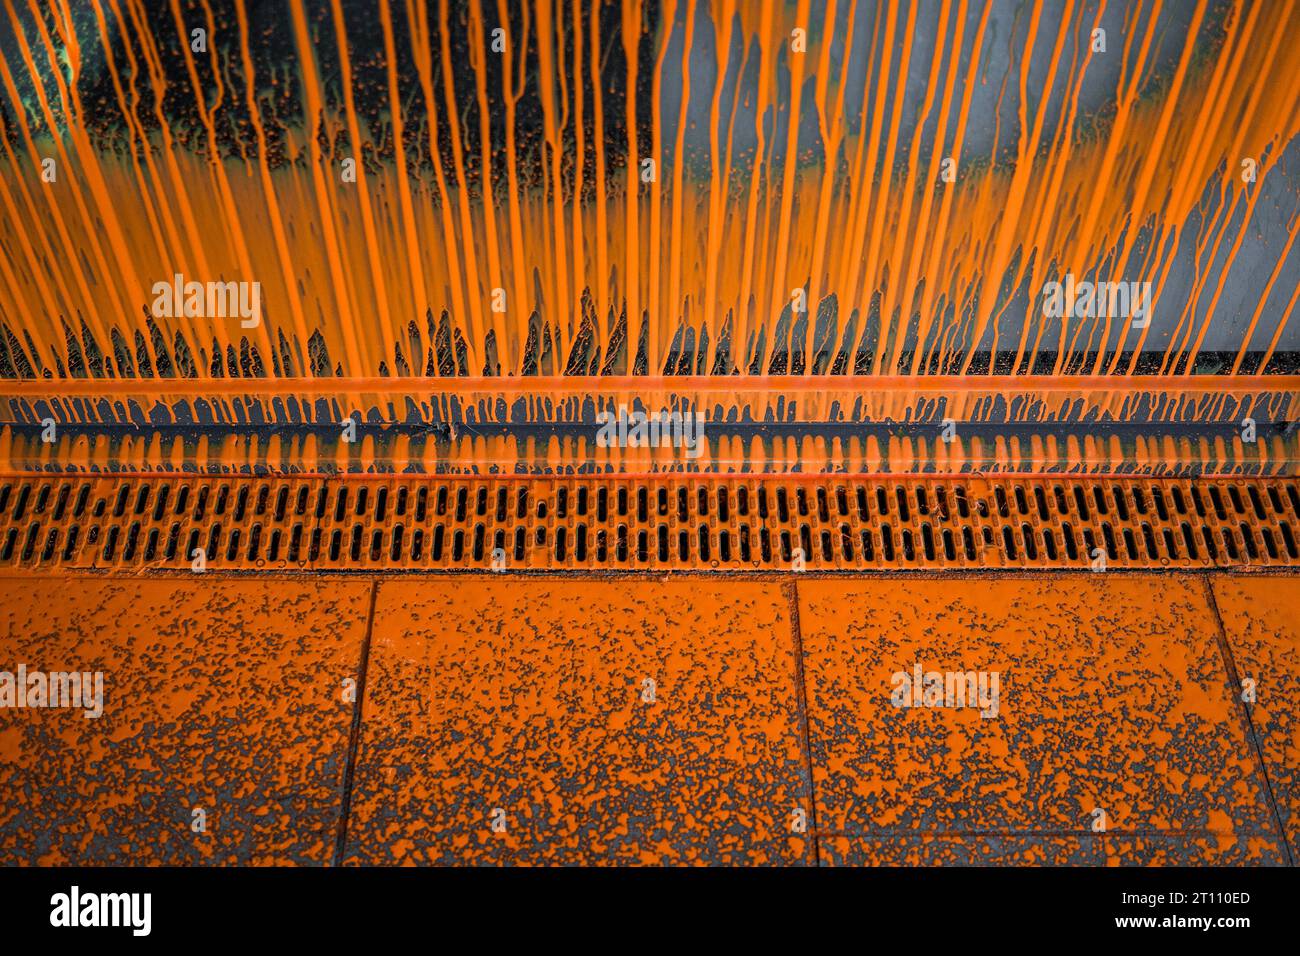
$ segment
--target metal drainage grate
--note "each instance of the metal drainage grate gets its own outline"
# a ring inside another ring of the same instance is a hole
[[[730,571],[1016,568],[1089,568],[1104,554],[1107,568],[1300,567],[1300,483],[1296,479],[1002,478],[671,477],[447,478],[432,476],[271,477],[99,476],[59,475],[0,479],[0,568],[39,571],[91,569],[125,571],[188,570],[197,549],[210,570],[707,570]]]

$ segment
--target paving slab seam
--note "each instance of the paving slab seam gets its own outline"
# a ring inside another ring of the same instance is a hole
[[[376,578],[371,583],[366,628],[362,644],[358,673],[353,717],[349,736],[334,857],[332,866],[341,866],[345,855],[348,826],[351,804],[351,797],[357,753],[363,717],[364,697],[378,591],[380,581]]]
[[[1226,635],[1226,628],[1214,594],[1209,573],[1201,576],[1207,602],[1215,622],[1217,642],[1224,661],[1232,690],[1232,696],[1244,721],[1247,734],[1251,742],[1258,770],[1263,782],[1263,789],[1276,823],[1289,865],[1295,866],[1295,857],[1276,799],[1271,781],[1269,777],[1260,739],[1251,716],[1250,710],[1241,696],[1241,681],[1232,650]]]
[[[806,760],[806,767],[810,805],[810,830],[814,854],[814,866],[821,866],[816,792],[813,768],[807,698],[807,686],[804,669],[804,652],[800,625],[797,581],[791,580],[784,587],[791,613],[791,632],[795,643],[798,714],[802,744]]]

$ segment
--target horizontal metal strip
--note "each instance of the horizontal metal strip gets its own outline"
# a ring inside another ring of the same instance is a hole
[[[476,478],[371,475],[350,477],[142,477],[53,475],[0,479],[0,568],[33,570],[348,570],[818,570],[1022,568],[1171,568],[1300,566],[1300,479],[1233,479],[957,477],[864,479],[823,476]]]

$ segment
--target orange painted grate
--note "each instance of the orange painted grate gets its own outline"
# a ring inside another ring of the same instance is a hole
[[[701,570],[734,571],[1017,568],[1180,568],[1300,566],[1300,481],[1295,479],[1023,478],[632,478],[575,477],[559,479],[397,477],[176,477],[49,476],[0,480],[0,568],[148,571],[207,569],[242,571],[349,570]]]

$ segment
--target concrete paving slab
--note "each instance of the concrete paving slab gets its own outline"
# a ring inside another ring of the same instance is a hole
[[[334,854],[353,708],[344,681],[357,679],[372,585],[362,580],[229,578],[203,574],[181,579],[0,579],[0,671],[25,670],[31,691],[36,673],[102,673],[102,716],[88,719],[81,707],[0,706],[0,864],[324,864]]]
[[[797,667],[788,596],[779,585],[752,582],[517,579],[488,576],[466,580],[384,580],[378,596],[348,842],[347,861],[373,863],[638,863],[645,864],[811,862],[811,808],[799,713]]]
[[[1215,576],[1212,580],[1213,592],[1240,681],[1251,681],[1241,689],[1250,717],[1259,745],[1268,779],[1289,844],[1293,861],[1300,850],[1300,577]]]
[[[800,611],[819,824],[827,835],[825,861],[848,863],[886,862],[898,855],[888,838],[907,839],[913,861],[945,862],[953,839],[982,834],[1011,834],[1041,857],[1088,863],[1102,854],[1121,859],[1133,844],[1114,840],[1101,849],[1090,839],[1098,833],[1157,840],[1166,860],[1203,858],[1225,838],[1224,859],[1261,864],[1285,859],[1241,713],[1232,699],[1213,618],[1200,581],[1186,577],[1089,574],[1076,576],[823,579],[799,583]]]

